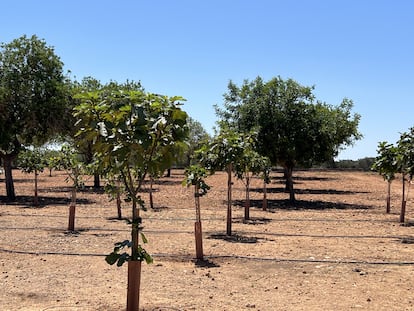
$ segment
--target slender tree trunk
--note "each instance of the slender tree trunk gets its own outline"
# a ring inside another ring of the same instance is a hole
[[[76,187],[74,187],[72,188],[71,197],[71,203],[69,209],[69,216],[68,231],[75,231],[75,221],[76,203]]]
[[[132,227],[131,231],[132,247],[132,257],[130,261],[128,261],[128,277],[127,300],[127,311],[138,311],[139,309],[140,281],[141,279],[141,266],[142,262],[139,258],[139,232],[140,224],[139,209],[137,208],[137,204],[135,200],[133,200],[132,213]]]
[[[251,177],[247,176],[246,179],[245,197],[245,203],[244,216],[244,220],[246,221],[250,219],[250,198],[249,194],[250,178]]]
[[[386,213],[390,213],[391,207],[391,181],[388,181],[387,184],[387,189],[386,206]]]
[[[150,178],[150,187],[149,194],[150,208],[153,209],[154,209],[153,198],[153,182],[154,180],[152,176]]]
[[[267,209],[268,204],[267,199],[267,185],[265,180],[264,179],[263,190],[263,202],[262,207],[263,211],[266,211]]]
[[[120,220],[122,219],[122,213],[121,198],[119,188],[117,188],[116,197],[117,213],[119,221]]]
[[[37,171],[38,170],[35,170],[34,187],[34,200],[33,202],[34,206],[38,206],[39,205],[38,196],[38,175],[39,175]]]
[[[405,221],[405,210],[407,203],[406,197],[405,194],[405,177],[404,173],[402,177],[403,181],[402,197],[401,208],[400,219],[400,223],[404,223]]]
[[[199,191],[198,185],[195,185],[194,189],[195,203],[196,211],[195,232],[196,257],[199,260],[203,260],[203,248],[202,235],[201,214],[200,202]]]
[[[15,157],[10,155],[5,155],[3,158],[4,169],[6,186],[6,194],[9,201],[15,201],[16,199],[14,184],[12,173],[12,162]]]
[[[295,202],[295,198],[293,178],[293,166],[288,166],[285,168],[286,186],[286,191],[290,193],[289,194],[290,198],[289,199],[291,203],[293,203]]]
[[[229,236],[233,235],[232,234],[232,164],[230,163],[227,168],[228,177],[228,181],[227,202],[227,221],[226,234]]]
[[[100,177],[99,173],[94,173],[94,186],[92,186],[96,189],[99,189],[100,187]]]

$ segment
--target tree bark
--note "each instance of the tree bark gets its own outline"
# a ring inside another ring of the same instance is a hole
[[[233,235],[232,234],[232,175],[232,164],[229,164],[227,168],[228,177],[228,181],[227,202],[227,221],[226,234],[229,236]]]
[[[267,188],[266,181],[264,181],[263,190],[263,202],[262,207],[263,211],[266,211],[267,209],[268,204],[267,199]]]
[[[286,191],[289,192],[289,201],[292,203],[296,202],[295,201],[295,196],[293,178],[293,166],[286,166],[285,168],[286,186]]]
[[[244,216],[244,220],[246,221],[250,219],[250,199],[249,192],[250,178],[248,177],[246,177],[246,181],[245,196],[245,203]]]
[[[92,186],[96,189],[99,189],[100,187],[100,177],[99,173],[94,173],[94,186]]]
[[[151,176],[150,178],[150,182],[149,197],[150,208],[153,209],[154,209],[153,198],[153,182],[154,180]]]
[[[3,161],[5,177],[6,187],[6,191],[7,199],[10,201],[15,201],[16,199],[14,184],[12,173],[12,162],[15,157],[16,156],[10,155],[4,155],[3,157]]]
[[[402,180],[403,183],[402,188],[402,201],[400,217],[400,223],[404,223],[405,221],[406,203],[405,184],[406,186],[405,180],[405,176],[403,173]]]
[[[71,198],[71,203],[69,209],[69,216],[68,227],[68,231],[75,231],[75,220],[76,202],[76,188],[74,187],[73,186]]]
[[[388,181],[387,186],[387,190],[386,207],[386,213],[390,213],[391,205],[391,181]]]
[[[37,170],[35,170],[34,189],[34,200],[33,202],[34,206],[38,206],[39,205],[38,196],[38,174]]]

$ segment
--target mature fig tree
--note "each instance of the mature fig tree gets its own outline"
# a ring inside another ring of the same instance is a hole
[[[144,203],[141,197],[142,185],[149,172],[160,171],[164,170],[170,166],[173,159],[171,151],[175,143],[182,141],[186,138],[187,134],[186,120],[188,115],[180,109],[181,97],[170,97],[133,90],[127,91],[123,89],[79,94],[81,102],[76,108],[75,116],[82,125],[79,129],[79,135],[87,139],[95,142],[94,151],[103,172],[109,172],[114,176],[118,176],[122,183],[132,207],[131,232],[131,239],[116,243],[113,252],[105,258],[108,263],[120,266],[124,263],[128,262],[128,282],[127,311],[137,311],[139,307],[139,295],[141,275],[141,261],[151,262],[152,258],[141,245],[140,237],[143,243],[148,242],[142,232],[142,219],[140,215],[140,209],[144,209]],[[130,253],[121,251],[126,247],[131,249]]]
[[[266,82],[259,77],[252,81],[245,80],[240,87],[231,81],[228,85],[228,91],[224,96],[224,107],[216,110],[219,116],[240,132],[246,132],[256,128],[258,132],[259,152],[270,159],[272,165],[280,165],[285,169],[286,189],[290,194],[290,201],[295,201],[295,196],[293,185],[293,169],[297,166],[308,166],[332,160],[344,146],[350,145],[357,139],[361,138],[358,128],[360,116],[356,114],[352,114],[353,102],[345,98],[339,106],[333,106],[316,100],[313,91],[313,87],[303,86],[291,79],[285,80],[279,77],[273,78]]]
[[[17,157],[23,146],[36,145],[41,145],[65,126],[63,119],[68,115],[67,102],[68,95],[65,77],[63,73],[63,63],[55,53],[53,48],[47,45],[45,41],[35,36],[29,37],[23,36],[8,43],[0,44],[0,157],[4,166],[7,196],[9,200],[15,200],[15,192],[12,173],[12,163]]]

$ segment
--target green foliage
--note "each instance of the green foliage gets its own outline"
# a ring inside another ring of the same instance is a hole
[[[32,150],[28,149],[24,151],[19,154],[18,163],[18,165],[23,172],[28,173],[34,173],[43,172],[44,168],[48,165],[47,159],[45,157],[45,153],[40,150],[36,148]]]
[[[362,136],[357,129],[359,123],[360,115],[351,113],[353,105],[352,101],[345,98],[337,108],[314,99],[313,87],[304,87],[292,79],[284,80],[280,77],[274,78],[266,83],[259,77],[252,81],[245,80],[240,88],[231,81],[228,86],[228,91],[224,96],[224,109],[217,109],[217,113],[229,126],[245,133],[255,129],[258,134],[258,152],[262,155],[268,157],[272,164],[284,167],[286,174],[286,188],[289,192],[291,201],[295,200],[294,195],[292,174],[294,166],[312,167],[310,166],[332,160],[343,147],[351,144]]]
[[[206,169],[212,172],[219,170],[227,169],[228,165],[235,163],[242,157],[246,144],[250,144],[251,139],[251,134],[244,135],[235,131],[223,123],[221,125],[220,132],[214,137],[212,139],[210,143],[204,145],[197,151],[200,161]]]
[[[68,176],[67,175],[66,181],[68,182],[70,181],[75,189],[81,189],[84,185],[82,176],[86,173],[86,169],[81,157],[77,151],[77,150],[70,146],[66,144],[62,146],[62,147],[58,156],[54,158],[55,165],[61,169],[65,170]]]
[[[172,152],[177,143],[183,142],[187,137],[188,132],[187,123],[187,114],[180,109],[180,101],[185,100],[178,96],[170,97],[145,92],[134,85],[129,86],[114,84],[109,87],[104,89],[79,93],[76,97],[80,102],[75,108],[76,126],[78,130],[76,138],[81,141],[88,141],[93,143],[94,156],[99,164],[99,171],[109,175],[112,179],[121,181],[128,201],[132,202],[131,242],[118,244],[106,260],[110,263],[116,262],[120,265],[129,260],[144,260],[151,262],[151,258],[138,242],[141,222],[138,211],[145,208],[144,203],[139,194],[146,175],[156,176],[171,166],[174,157]],[[120,250],[126,246],[131,246],[131,255],[119,254]],[[146,242],[145,236],[141,235],[141,239]]]
[[[387,181],[391,181],[395,179],[395,175],[399,170],[398,157],[399,151],[398,147],[393,145],[386,142],[380,142],[377,150],[378,154],[372,166],[372,170],[377,172]]]
[[[131,248],[133,243],[129,240],[123,240],[125,241],[115,243],[115,247],[111,253],[105,257],[106,262],[111,265],[116,263],[119,268],[126,262],[132,260],[132,256],[125,252],[119,253],[125,248]],[[138,248],[138,257],[134,260],[144,261],[148,264],[153,263],[153,259],[140,245]],[[149,243],[145,236],[141,232],[141,236],[144,243]]]
[[[206,184],[204,179],[207,177],[207,172],[205,168],[198,165],[191,165],[185,169],[185,178],[182,183],[182,185],[188,187],[192,185],[195,186],[198,191],[197,195],[200,197],[206,194],[207,194],[208,190],[210,190],[210,186]]]
[[[47,46],[46,42],[34,36],[30,37],[23,36],[6,44],[2,43],[0,47],[0,157],[4,162],[6,173],[6,185],[7,197],[11,200],[15,200],[14,185],[11,170],[11,163],[16,158],[23,146],[39,146],[51,138],[64,131],[66,118],[69,114],[67,107],[69,94],[65,78],[63,74],[63,62],[56,56],[52,47]]]
[[[397,143],[398,147],[397,160],[397,164],[400,172],[405,175],[409,176],[410,180],[411,180],[414,174],[414,126],[407,132],[402,133],[398,142]]]
[[[352,144],[354,140],[358,139],[362,136],[357,129],[360,117],[358,114],[351,115],[353,104],[351,100],[345,98],[338,108],[315,100],[313,93],[313,87],[305,87],[290,79],[284,80],[278,77],[266,82],[259,77],[255,80],[250,82],[246,80],[239,88],[233,82],[229,83],[227,92],[224,97],[225,101],[223,110],[217,109],[218,115],[233,127],[244,133],[255,128],[258,132],[259,153],[270,158],[273,165],[279,164],[285,167],[293,167],[297,165],[308,166],[333,159],[344,146]]]
[[[41,144],[54,135],[62,128],[62,118],[67,115],[66,105],[68,96],[63,73],[63,64],[55,54],[53,48],[46,45],[45,41],[39,39],[35,36],[29,37],[23,36],[7,44],[1,44],[0,57],[0,151],[6,153],[18,152],[21,145]]]

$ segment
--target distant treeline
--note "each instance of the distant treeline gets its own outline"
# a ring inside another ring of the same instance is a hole
[[[330,162],[325,164],[321,166],[321,168],[338,169],[352,169],[366,171],[370,171],[373,163],[374,163],[375,159],[374,157],[366,157],[361,159],[355,160],[342,160]]]

